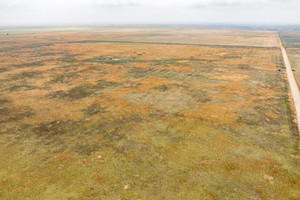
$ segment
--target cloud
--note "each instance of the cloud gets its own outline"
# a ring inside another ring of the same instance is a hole
[[[280,22],[295,23],[300,23],[300,0],[0,0],[0,25],[21,24],[77,24],[116,23],[212,23],[229,23],[235,23],[252,22],[263,23],[271,22],[276,23]]]
[[[26,8],[37,9],[46,7],[49,8],[55,8],[59,9],[71,7],[94,7],[92,6],[99,7],[120,7],[129,6],[140,5],[140,1],[134,0],[0,0],[0,9],[11,9]]]
[[[281,4],[285,6],[297,3],[297,1],[295,0],[204,0],[200,1],[197,1],[191,5],[189,6],[196,8],[209,8],[207,7],[214,8],[227,8],[232,7],[230,8],[237,7],[246,7],[250,9],[253,8],[259,8],[268,6],[272,6],[276,5]]]
[[[122,7],[135,6],[140,5],[142,4],[138,1],[130,0],[105,0],[99,1],[95,0],[91,0],[89,4],[90,6],[103,7],[113,8],[116,7]]]
[[[11,9],[28,8],[37,9],[41,7],[55,8],[59,9],[71,7],[101,7],[105,8],[124,7],[137,6],[166,7],[192,7],[196,8],[215,7],[225,7],[248,6],[250,7],[263,6],[275,4],[283,4],[283,5],[299,3],[299,0],[0,0],[0,9]]]
[[[23,9],[27,9],[33,6],[35,2],[35,0],[30,0],[26,1],[22,0],[8,0],[10,1],[4,0],[0,0],[0,10],[8,10]]]

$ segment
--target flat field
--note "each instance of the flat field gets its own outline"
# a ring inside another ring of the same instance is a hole
[[[126,42],[134,42],[155,43],[188,44],[213,45],[223,45],[246,46],[255,46],[274,47],[278,47],[278,41],[276,32],[262,31],[255,31],[237,30],[215,29],[205,29],[183,28],[175,28],[155,29],[151,29],[143,29],[142,31],[139,29],[131,29],[127,31],[132,31],[133,34],[114,37],[113,36],[113,40],[121,41]],[[104,32],[111,33],[120,30],[112,29],[107,29],[102,31]]]
[[[287,51],[292,67],[296,81],[298,85],[299,88],[300,86],[300,33],[293,32],[295,33],[280,33],[280,37],[283,43],[283,44]]]
[[[204,199],[231,199],[276,200],[297,199],[299,195],[299,155],[298,132],[290,105],[289,89],[285,72],[278,72],[278,68],[284,69],[276,35],[271,32],[262,32],[227,31],[227,36],[219,35],[217,40],[212,39],[202,43],[202,38],[215,34],[216,30],[205,30],[193,29],[194,39],[179,32],[168,35],[173,29],[155,29],[156,38],[162,35],[165,39],[158,41],[149,39],[150,29],[116,28],[49,32],[43,31],[26,33],[22,31],[0,36],[0,199]],[[251,36],[229,41],[228,37],[235,38],[237,33]],[[180,32],[192,32],[180,28]],[[133,39],[124,42],[124,37]],[[145,41],[140,37],[144,33]]]

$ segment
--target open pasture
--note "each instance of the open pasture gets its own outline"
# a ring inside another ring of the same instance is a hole
[[[240,30],[232,29],[234,30],[224,29],[206,29],[184,28],[158,28],[156,29],[146,29],[146,33],[139,33],[137,32],[133,35],[117,37],[113,38],[114,40],[126,42],[133,42],[156,43],[165,43],[188,44],[211,45],[216,45],[220,46],[224,45],[241,46],[249,46],[272,47],[278,47],[278,41],[276,32],[266,31],[258,31]],[[107,29],[108,32],[114,31],[114,29]]]
[[[209,35],[209,30],[177,30],[119,29],[115,28],[78,31],[1,35],[0,43],[0,198],[5,199],[197,199],[234,199],[273,200],[297,199],[299,195],[299,163],[298,132],[290,105],[289,89],[285,73],[277,70],[283,67],[281,53],[273,33],[248,32],[242,41],[228,39],[236,36],[228,30],[225,36],[221,34],[219,40],[211,40],[211,46],[201,42]],[[160,37],[165,37],[166,44],[161,44]],[[198,45],[176,44],[169,43],[193,43]],[[176,31],[186,31],[186,35],[180,34]],[[190,39],[188,32],[196,36]]]
[[[280,37],[283,42],[283,44],[286,49],[291,63],[296,81],[298,85],[299,88],[300,86],[300,33],[294,32],[296,33],[280,33]]]

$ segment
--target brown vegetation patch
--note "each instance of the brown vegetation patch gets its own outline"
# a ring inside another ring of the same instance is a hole
[[[0,59],[1,63],[0,76],[0,189],[0,199],[91,199],[161,199],[204,199],[297,199],[299,172],[297,164],[299,160],[295,125],[288,99],[288,86],[284,72],[276,69],[283,68],[280,50],[276,48],[239,47],[222,45],[276,46],[273,32],[189,29],[173,28],[160,29],[120,28],[97,28],[85,30],[45,33],[44,29],[34,34],[14,34],[0,38]],[[205,43],[214,44],[219,46],[198,46]],[[168,43],[193,43],[177,45]]]

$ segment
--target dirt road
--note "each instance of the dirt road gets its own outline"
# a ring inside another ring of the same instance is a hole
[[[298,129],[300,133],[300,96],[299,89],[295,80],[290,63],[289,59],[287,55],[287,53],[284,47],[283,46],[279,36],[278,36],[282,53],[284,61],[284,63],[286,67],[287,74],[289,83],[291,90],[292,96],[293,98],[296,111],[297,118],[298,124]]]

